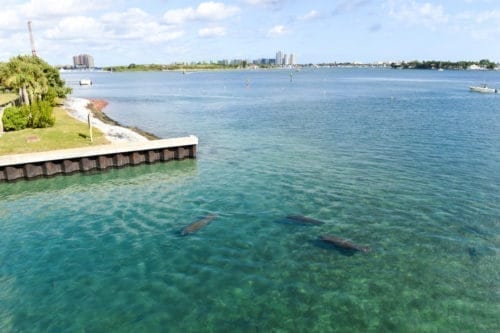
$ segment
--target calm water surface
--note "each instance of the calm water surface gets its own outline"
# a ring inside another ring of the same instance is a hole
[[[491,332],[499,330],[500,275],[500,95],[471,94],[466,87],[485,81],[500,88],[500,72],[363,70],[337,69],[295,71],[291,83],[289,71],[246,71],[182,73],[93,73],[85,75],[94,81],[93,87],[74,86],[74,96],[105,99],[111,102],[105,112],[123,124],[137,126],[165,138],[194,134],[200,138],[198,159],[32,181],[0,184],[0,332],[335,332]],[[317,237],[331,233],[372,249],[369,253],[347,253],[321,243]],[[180,238],[179,230],[211,213],[219,217],[195,234]],[[319,226],[297,226],[285,218],[290,214],[307,216],[326,222]],[[83,75],[70,73],[63,77],[75,84]]]

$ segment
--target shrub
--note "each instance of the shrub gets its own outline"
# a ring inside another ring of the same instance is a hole
[[[53,108],[50,102],[46,101],[39,101],[32,104],[30,108],[30,115],[28,123],[28,127],[33,128],[44,128],[53,126],[55,122],[55,118],[53,114]]]
[[[51,87],[49,87],[47,92],[44,96],[43,100],[47,101],[52,105],[50,106],[55,106],[56,104],[56,98],[58,98],[58,94],[55,88]]]
[[[2,120],[4,129],[6,131],[13,131],[25,129],[28,125],[28,121],[29,107],[25,106],[19,107],[12,106],[5,109]]]
[[[30,106],[12,107],[5,108],[2,120],[5,131],[15,131],[27,128],[44,128],[53,126],[55,122],[55,118],[53,114],[53,108],[50,102],[46,101],[37,101]]]

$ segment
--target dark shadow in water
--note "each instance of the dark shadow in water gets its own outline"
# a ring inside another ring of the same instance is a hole
[[[472,260],[477,261],[479,255],[476,248],[471,246],[469,247],[468,247],[467,251],[471,259]]]
[[[51,177],[41,177],[36,179],[28,180],[21,179],[14,182],[10,182],[0,183],[0,198],[5,198],[11,195],[27,195],[42,192],[57,192],[69,188],[82,188],[82,190],[87,190],[92,187],[107,186],[111,185],[118,186],[131,184],[154,183],[176,181],[180,179],[196,175],[196,160],[190,159],[180,161],[172,161],[164,163],[145,164],[134,166],[128,166],[121,168],[110,168],[103,171],[94,170],[89,172],[81,173],[76,173],[69,175],[58,175]]]
[[[339,247],[334,245],[335,244],[328,243],[319,239],[315,239],[308,241],[314,246],[327,250],[335,251],[344,256],[353,256],[356,252],[360,252],[359,251],[342,248]]]
[[[467,247],[467,252],[469,256],[472,261],[477,262],[483,258],[483,257],[494,256],[496,254],[495,250],[487,246],[476,246],[472,245]]]
[[[493,236],[480,227],[478,226],[466,225],[461,228],[461,229],[463,233],[470,234],[479,238],[481,238],[485,240],[489,240],[490,236],[491,238]]]
[[[301,221],[297,219],[290,218],[289,216],[285,216],[283,217],[278,219],[274,222],[281,224],[293,227],[300,227],[298,228],[307,227],[315,227],[319,226],[323,223],[321,221],[317,221],[322,223],[316,223],[307,222],[307,220],[303,221]],[[310,221],[315,221],[317,220],[310,219],[312,220]]]

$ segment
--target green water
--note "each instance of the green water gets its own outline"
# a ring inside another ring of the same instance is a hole
[[[110,100],[109,114],[120,121],[133,123],[162,136],[190,133],[200,136],[199,159],[0,185],[0,332],[370,332],[493,332],[499,330],[500,132],[500,97],[469,93],[466,88],[475,74],[408,71],[333,71],[297,72],[291,86],[284,72],[258,72],[202,73],[179,77],[169,73],[96,75],[92,90],[76,89],[75,96],[103,97]],[[333,234],[372,249],[367,253],[342,251],[318,240],[319,235]],[[198,232],[181,238],[180,229],[212,213],[218,217]],[[285,217],[291,214],[308,216],[326,222],[319,226],[295,225]],[[249,76],[250,89],[243,84]],[[490,79],[500,81],[497,72]]]

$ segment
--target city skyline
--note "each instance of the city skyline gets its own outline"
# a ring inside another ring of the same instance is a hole
[[[55,0],[5,0],[0,17],[0,61],[6,61],[12,56],[31,53],[27,22],[31,19],[37,54],[53,65],[68,65],[74,55],[84,50],[96,58],[96,66],[157,63],[192,62],[222,59],[270,59],[276,50],[293,51],[295,63],[348,62],[367,62],[411,60],[447,60],[451,61],[488,59],[500,63],[500,2],[491,0],[424,1],[414,0],[351,0],[302,2],[295,0],[182,1],[178,0],[154,0],[144,3],[138,0],[86,0],[68,0],[61,3]]]

